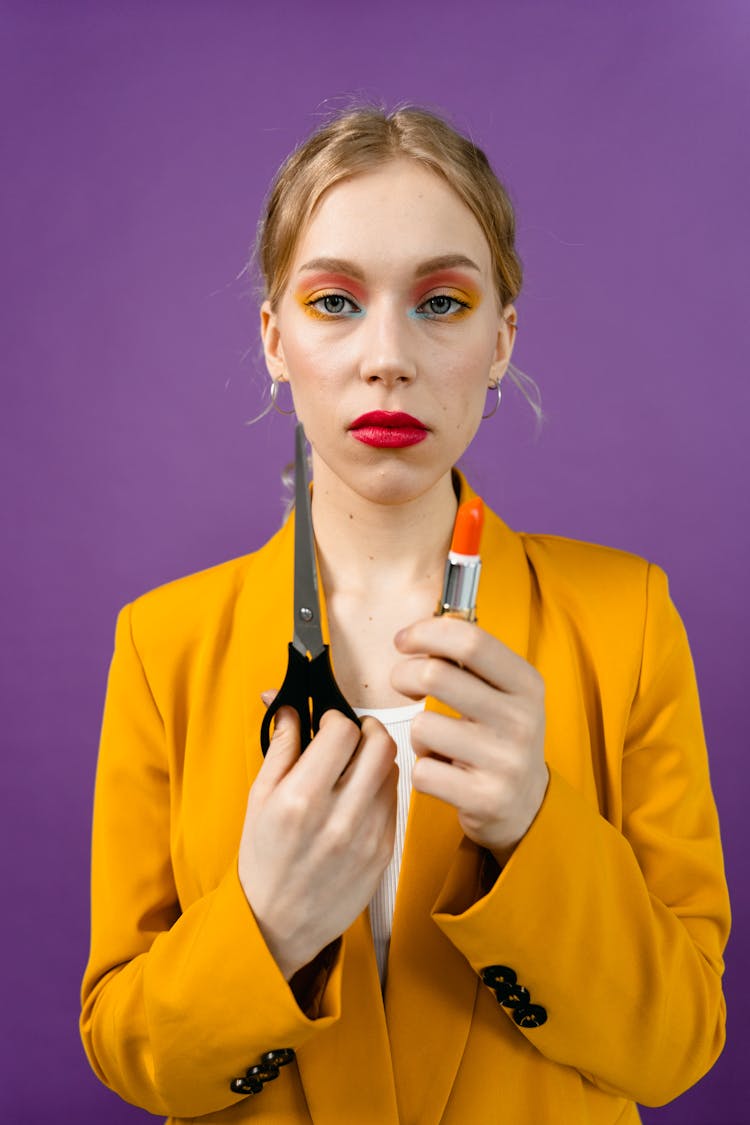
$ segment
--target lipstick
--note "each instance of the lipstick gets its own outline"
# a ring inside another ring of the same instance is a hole
[[[479,550],[484,517],[483,501],[477,497],[460,505],[456,517],[450,550],[446,562],[442,595],[436,610],[435,616],[447,615],[472,622],[476,621],[476,602],[481,566]]]
[[[353,437],[364,444],[384,448],[400,448],[416,444],[424,440],[428,435],[428,430],[420,420],[404,412],[382,411],[378,410],[362,415],[351,424],[350,429]]]

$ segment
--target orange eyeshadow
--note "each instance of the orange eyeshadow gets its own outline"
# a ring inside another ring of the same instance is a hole
[[[460,271],[454,270],[441,270],[421,280],[413,289],[413,302],[418,303],[424,301],[432,289],[441,288],[449,291],[445,295],[467,301],[474,309],[481,303],[482,297],[480,292],[469,276]]]

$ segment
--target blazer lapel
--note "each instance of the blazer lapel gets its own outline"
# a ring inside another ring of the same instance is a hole
[[[260,697],[260,691],[279,689],[285,676],[287,663],[287,647],[293,636],[294,520],[292,516],[262,549],[250,557],[248,568],[238,601],[239,641],[246,689],[243,693],[243,721],[248,779],[252,783],[263,761],[260,743],[260,729],[265,707]]]
[[[297,1061],[312,1121],[324,1125],[361,1121],[376,1122],[380,1125],[398,1125],[399,1119],[388,1035],[368,913],[366,909],[352,924],[343,936],[341,984],[341,1018],[309,1041],[297,1052]]]
[[[463,878],[473,880],[478,894],[482,851],[465,841],[454,807],[413,791],[393,922],[386,988],[386,1011],[401,1122],[439,1122],[450,1094],[469,1033],[478,983],[474,970],[432,921],[431,913],[452,864],[461,862]],[[531,585],[527,561],[520,539],[493,513],[486,509],[482,549],[483,569],[480,583],[478,617],[480,625],[525,659],[528,649]],[[429,698],[426,706],[447,715],[455,714],[437,701]],[[461,502],[475,495],[462,478]]]

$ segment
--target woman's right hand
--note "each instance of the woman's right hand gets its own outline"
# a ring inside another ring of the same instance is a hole
[[[239,852],[239,878],[265,940],[287,981],[354,921],[371,899],[393,852],[396,818],[398,769],[395,763],[395,744],[379,721],[365,716],[361,728],[338,711],[328,711],[322,718],[320,728],[303,755],[300,751],[299,722],[296,712],[284,706],[276,715],[274,731],[265,760],[250,790]]]

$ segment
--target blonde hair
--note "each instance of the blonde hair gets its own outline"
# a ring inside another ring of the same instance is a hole
[[[342,111],[307,138],[285,160],[272,183],[258,227],[255,255],[264,283],[263,297],[275,308],[287,284],[297,242],[324,193],[342,179],[380,167],[386,162],[403,156],[417,161],[445,180],[475,216],[489,244],[498,299],[503,309],[517,298],[522,286],[522,264],[515,248],[515,213],[507,191],[495,174],[484,152],[439,115],[420,107],[406,105],[389,112],[374,106],[362,106]],[[537,417],[541,418],[540,394],[534,381],[509,363],[508,374],[531,405]]]

